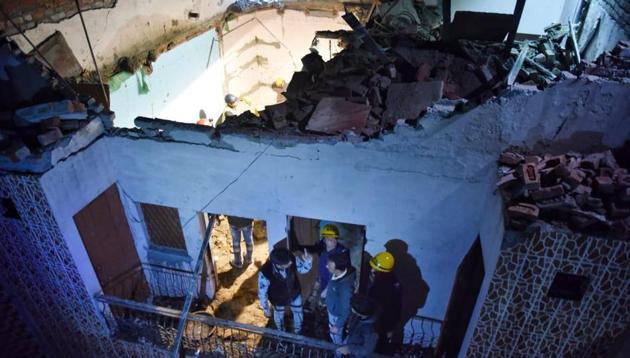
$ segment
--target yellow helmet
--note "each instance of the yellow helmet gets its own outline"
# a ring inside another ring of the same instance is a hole
[[[393,270],[395,262],[393,255],[386,251],[379,253],[370,260],[370,266],[375,270],[381,272],[390,272]]]
[[[285,80],[281,78],[277,78],[273,83],[272,87],[279,88],[283,88],[285,85]]]
[[[322,228],[321,235],[322,237],[327,238],[332,238],[337,239],[339,236],[339,230],[336,225],[331,224],[327,224]]]

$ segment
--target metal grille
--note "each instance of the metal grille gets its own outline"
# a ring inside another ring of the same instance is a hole
[[[438,341],[441,330],[442,321],[436,319],[420,316],[413,316],[407,324],[402,344],[398,352],[402,356],[411,358],[432,357]]]
[[[178,212],[176,208],[150,204],[140,203],[145,223],[151,242],[156,245],[177,249],[187,250],[186,249],[182,228]]]
[[[212,357],[254,357],[267,356],[298,357],[333,357],[336,346],[330,343],[272,329],[248,325],[216,318],[204,312],[189,314],[184,330],[181,347],[183,353],[192,354],[196,353]],[[96,297],[101,311],[115,337],[151,345],[161,349],[172,349],[182,311],[101,295]]]

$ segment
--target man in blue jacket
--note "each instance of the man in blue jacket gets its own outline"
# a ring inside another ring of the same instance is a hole
[[[368,357],[373,354],[378,337],[375,325],[375,304],[371,299],[364,295],[355,294],[351,299],[351,306],[352,314],[348,322],[348,334],[344,340],[343,345],[336,349],[336,357]]]
[[[326,304],[328,314],[329,330],[332,342],[336,344],[341,344],[343,336],[343,329],[350,313],[350,300],[354,292],[355,287],[356,271],[351,265],[347,254],[342,252],[338,252],[329,255],[326,266],[331,274],[331,278],[327,285]]]

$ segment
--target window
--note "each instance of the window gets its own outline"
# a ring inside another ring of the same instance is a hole
[[[154,245],[176,249],[186,250],[184,236],[177,208],[168,207],[157,205],[141,203],[141,207],[150,242]]]

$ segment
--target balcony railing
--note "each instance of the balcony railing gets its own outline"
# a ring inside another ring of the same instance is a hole
[[[257,357],[261,356],[278,357],[334,357],[335,345],[330,343],[264,327],[258,327],[213,317],[204,312],[189,313],[184,328],[179,351],[188,354],[197,354],[203,356],[236,357]],[[116,338],[138,343],[149,344],[159,349],[173,351],[182,311],[98,294],[95,298],[111,332]]]
[[[437,345],[441,329],[442,321],[428,317],[418,316],[414,316],[407,324],[401,347],[397,351],[397,353],[404,357],[416,358],[425,357],[432,357],[435,349]]]

